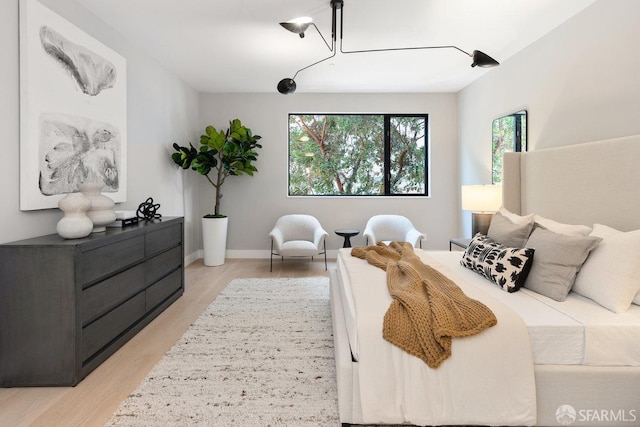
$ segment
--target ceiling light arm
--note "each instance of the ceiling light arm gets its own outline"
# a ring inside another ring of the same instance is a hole
[[[373,49],[359,50],[349,51],[343,50],[342,43],[342,38],[340,44],[340,52],[345,54],[360,53],[378,52],[391,51],[416,50],[427,49],[455,49],[465,54],[470,57],[474,56],[473,55],[461,49],[456,46],[451,45],[441,46],[421,46],[413,47],[391,48],[385,48]]]
[[[313,63],[297,71],[292,78],[294,80],[298,73],[313,66],[332,58],[336,55],[337,50],[336,49],[337,45],[336,41],[337,37],[336,31],[337,17],[337,9],[341,9],[343,4],[343,0],[331,0],[332,12],[332,36],[331,34],[332,45],[330,46],[316,25],[313,23],[309,24],[314,26],[329,49],[332,53],[332,55]],[[342,19],[341,21],[341,27],[342,25]],[[342,35],[342,29],[341,32]]]
[[[331,55],[313,63],[304,67],[300,69],[294,74],[292,78],[285,78],[280,81],[277,86],[278,92],[285,94],[289,94],[295,92],[297,86],[294,80],[299,73],[313,66],[323,62],[332,58],[337,54],[337,48],[335,38],[332,41],[333,48],[331,48],[332,53]]]
[[[314,23],[310,23],[310,25],[314,27],[320,36],[327,47],[331,52],[334,52],[335,44],[335,34],[336,33],[332,34],[332,39],[333,43],[332,44],[333,46],[330,45],[324,37],[318,28]]]
[[[455,49],[473,58],[473,54],[471,54],[453,45],[439,46],[424,46],[412,47],[390,48],[367,49],[361,50],[355,50],[351,51],[343,49],[343,37],[344,31],[343,27],[344,13],[344,8],[341,8],[340,17],[340,52],[344,54],[361,53],[377,52],[394,51],[413,50],[434,49]],[[335,26],[335,16],[336,10],[334,7],[333,12],[334,13],[333,20]]]
[[[296,72],[293,76],[292,79],[296,79],[295,78],[298,74],[298,73],[311,67],[327,60],[332,58],[336,55],[336,51],[335,50],[331,50],[333,51],[332,55],[331,55],[313,63],[302,68],[297,71]]]
[[[438,49],[454,49],[459,51],[472,58],[472,62],[471,67],[481,66],[482,67],[493,67],[499,65],[499,62],[481,51],[475,50],[471,54],[458,47],[453,45],[435,46],[420,46],[414,47],[392,48],[386,48],[372,49],[349,51],[345,51],[342,46],[342,37],[340,43],[340,52],[344,54],[370,53],[373,52],[396,51],[413,50]]]

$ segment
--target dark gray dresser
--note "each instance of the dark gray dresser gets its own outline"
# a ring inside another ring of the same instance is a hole
[[[152,222],[142,222],[122,228],[108,228],[106,232],[93,234],[86,238],[65,240],[55,234],[0,245],[0,387],[31,386],[74,386],[180,296],[184,290],[183,218],[163,218]]]

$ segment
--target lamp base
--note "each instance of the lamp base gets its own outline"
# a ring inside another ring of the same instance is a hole
[[[495,213],[480,213],[472,212],[472,237],[479,233],[484,234],[482,235],[487,235],[490,224],[493,217]]]

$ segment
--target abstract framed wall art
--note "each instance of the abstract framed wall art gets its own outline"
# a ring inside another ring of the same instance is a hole
[[[123,57],[35,0],[25,0],[20,3],[20,210],[53,209],[65,194],[78,191],[77,184],[87,182],[102,184],[102,192],[116,202],[126,201],[127,165],[126,62]]]

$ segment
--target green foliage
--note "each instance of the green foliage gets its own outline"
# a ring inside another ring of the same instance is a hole
[[[385,195],[385,160],[384,115],[290,115],[289,132],[289,195]],[[389,172],[390,186],[390,194],[425,194],[425,117],[409,117],[393,116],[390,122],[390,154],[391,164]]]
[[[218,130],[212,126],[206,126],[205,134],[200,137],[201,146],[197,151],[190,142],[187,148],[174,143],[173,148],[177,151],[171,154],[172,160],[183,169],[191,169],[206,177],[215,189],[215,204],[213,216],[218,217],[224,216],[219,213],[222,186],[226,178],[231,175],[240,175],[245,174],[251,176],[259,170],[252,163],[257,160],[258,154],[256,150],[263,147],[257,142],[262,138],[258,135],[253,135],[251,129],[243,125],[238,118],[230,121],[228,130]]]
[[[515,120],[513,116],[507,116],[493,121],[492,128],[492,182],[499,185],[502,181],[502,158],[505,151],[513,151],[514,143],[515,128],[514,126]]]
[[[424,142],[425,134],[425,125],[422,118],[412,117],[393,117],[390,124],[391,144],[390,163],[391,167],[390,176],[391,194],[425,194],[425,154],[426,147]]]
[[[522,111],[493,120],[492,125],[492,184],[501,184],[503,173],[503,156],[505,152],[511,152],[516,151],[516,147],[520,146],[520,151],[526,151],[526,131],[527,122],[526,117],[526,111]],[[518,120],[520,128],[520,133],[515,132],[517,128],[516,123]]]

